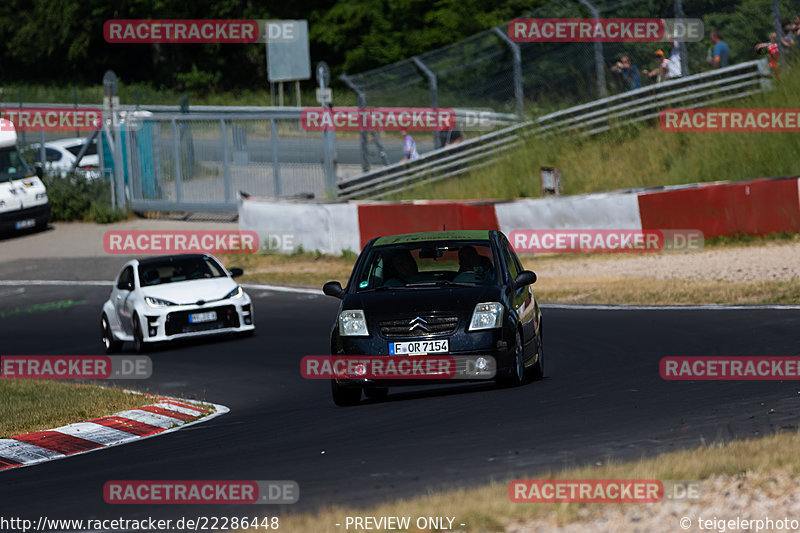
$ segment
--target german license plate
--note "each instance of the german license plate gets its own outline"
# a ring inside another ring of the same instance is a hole
[[[422,355],[430,353],[447,353],[449,350],[449,340],[443,340],[414,341],[406,342],[401,342],[389,343],[389,355]]]
[[[217,315],[215,311],[210,311],[208,312],[194,313],[189,315],[189,323],[196,323],[209,322],[217,320]]]
[[[25,220],[17,221],[15,224],[15,228],[18,229],[25,229],[30,228],[35,226],[35,219],[27,219]]]

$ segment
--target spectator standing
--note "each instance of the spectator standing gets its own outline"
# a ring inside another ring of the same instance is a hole
[[[710,37],[714,45],[712,53],[706,60],[711,64],[713,68],[719,68],[728,66],[730,63],[730,50],[728,44],[723,40],[719,30],[711,30]]]
[[[621,75],[625,90],[629,90],[641,88],[641,76],[637,67],[631,63],[629,56],[622,56],[618,62],[615,65],[611,67],[611,71]]]
[[[659,83],[664,81],[669,78],[669,67],[670,61],[665,58],[663,51],[659,49],[654,52],[654,56],[659,65],[653,71],[643,70],[643,73],[650,78],[656,77],[656,82]]]
[[[777,41],[777,34],[774,32],[770,34],[770,41],[768,42],[760,43],[755,46],[756,51],[766,48],[769,60],[769,66],[772,70],[776,78],[779,79],[780,60],[779,48]]]
[[[417,151],[416,144],[412,136],[406,130],[402,130],[401,133],[404,138],[403,148],[404,156],[401,162],[412,161],[417,160],[420,156]]]

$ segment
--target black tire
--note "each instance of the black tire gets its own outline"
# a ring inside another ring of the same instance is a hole
[[[336,380],[331,380],[332,399],[337,406],[350,406],[357,405],[361,399],[362,387],[343,387],[337,384]]]
[[[539,331],[536,338],[537,350],[537,362],[530,372],[530,379],[533,381],[537,381],[543,379],[545,375],[544,367],[542,333],[543,333],[541,322],[540,323]]]
[[[237,333],[238,338],[248,338],[253,336],[255,331],[256,330],[248,330],[250,331],[246,331]]]
[[[133,315],[133,328],[134,348],[137,353],[144,353],[148,350],[146,344],[143,339],[143,333],[141,329],[139,320],[138,315]]]
[[[115,339],[111,331],[107,316],[104,312],[101,318],[101,339],[107,354],[118,352],[121,348],[123,343]]]
[[[384,400],[387,398],[389,389],[386,387],[369,387],[364,389],[364,393],[367,398],[373,400]]]
[[[521,334],[518,329],[515,338],[512,366],[509,371],[509,375],[501,378],[497,381],[500,385],[508,387],[516,387],[522,385],[525,380],[524,353],[524,345]]]

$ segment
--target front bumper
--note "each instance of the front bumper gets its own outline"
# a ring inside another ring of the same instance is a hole
[[[10,233],[45,227],[49,221],[51,211],[49,202],[44,204],[15,211],[0,212],[0,232],[6,233]],[[16,223],[33,220],[35,225],[18,228]]]
[[[440,340],[447,339],[449,343],[449,352],[411,356],[417,358],[444,356],[456,356],[458,369],[458,356],[491,356],[496,362],[496,376],[506,375],[513,366],[513,348],[507,341],[508,336],[504,329],[498,329],[469,332],[465,331],[457,331],[447,335],[424,337],[385,337],[379,334],[373,334],[369,337],[341,337],[335,334],[335,355],[356,355],[389,356],[389,342],[410,342],[424,340]],[[479,383],[478,379],[399,379],[395,380],[383,379],[336,379],[340,386],[369,387],[411,386],[466,382]]]
[[[172,306],[161,308],[145,308],[141,321],[143,332],[143,341],[148,342],[159,342],[183,338],[253,331],[255,328],[252,302],[248,299],[242,302],[235,302],[231,300],[226,300],[203,306]],[[203,313],[214,311],[217,319],[211,321],[193,322],[190,317],[198,313]]]

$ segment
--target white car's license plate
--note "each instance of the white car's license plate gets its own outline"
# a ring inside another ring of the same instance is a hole
[[[447,353],[449,350],[449,340],[443,340],[414,341],[406,342],[401,342],[389,343],[389,355],[422,355],[430,353]]]
[[[214,321],[217,319],[217,315],[215,311],[208,311],[210,312],[195,313],[189,315],[189,323],[197,323]]]
[[[27,219],[25,220],[17,221],[15,224],[15,228],[18,229],[25,229],[30,228],[35,226],[35,219]]]

